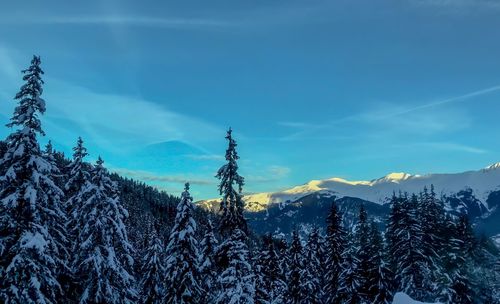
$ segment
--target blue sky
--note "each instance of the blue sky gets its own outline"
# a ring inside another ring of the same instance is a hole
[[[481,168],[500,159],[499,121],[500,77],[500,0],[304,1],[91,1],[32,1],[28,4],[17,1],[3,1],[0,16],[0,123],[6,123],[14,107],[13,97],[21,83],[20,70],[26,66],[34,53],[41,56],[45,71],[47,111],[43,127],[58,149],[69,152],[78,135],[84,137],[93,161],[100,154],[110,169],[147,182],[173,193],[179,193],[185,180],[191,181],[195,200],[217,196],[214,174],[223,161],[225,130],[231,125],[239,144],[241,173],[247,178],[246,192],[271,191],[321,178],[373,179],[394,171],[421,174],[433,172],[456,172]],[[3,138],[10,130],[2,127],[0,134]]]

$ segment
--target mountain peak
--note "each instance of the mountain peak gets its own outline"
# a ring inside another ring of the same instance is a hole
[[[499,162],[492,164],[484,169],[488,170],[491,170],[500,169],[500,162]]]
[[[391,182],[398,183],[401,181],[405,181],[417,175],[414,175],[402,172],[393,172],[381,178],[377,179],[373,181],[373,184],[383,183],[386,182]]]

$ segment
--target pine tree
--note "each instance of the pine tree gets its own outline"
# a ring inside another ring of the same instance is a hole
[[[430,191],[425,187],[423,193],[420,194],[417,211],[417,215],[422,231],[422,240],[421,249],[426,259],[427,266],[430,275],[428,279],[431,282],[428,286],[433,288],[429,292],[428,300],[433,300],[438,298],[445,294],[449,284],[449,277],[444,273],[442,257],[446,253],[445,234],[444,228],[445,214],[444,207],[441,201],[436,198],[433,184]]]
[[[363,302],[367,303],[371,302],[370,295],[372,268],[373,270],[372,258],[370,234],[370,228],[366,211],[362,204],[359,211],[358,221],[355,227],[354,238],[354,250],[357,261],[356,274],[359,280],[359,286],[358,293]]]
[[[284,298],[287,287],[280,268],[280,261],[274,245],[274,241],[270,233],[263,236],[263,245],[256,257],[255,267],[256,283],[256,297],[255,302],[259,304],[274,303],[284,303],[285,299]]]
[[[201,250],[200,268],[200,272],[203,282],[203,288],[204,292],[203,301],[205,303],[209,303],[213,302],[214,292],[216,285],[217,271],[214,254],[217,246],[218,242],[214,234],[212,222],[209,219],[206,226],[207,229],[203,238],[200,244]]]
[[[165,302],[175,304],[200,303],[202,295],[199,261],[200,257],[198,243],[195,237],[197,226],[193,216],[193,209],[192,198],[189,192],[189,183],[186,183],[184,191],[181,196],[181,200],[177,208],[177,213],[174,226],[171,232],[166,252],[167,257],[166,264],[166,293]]]
[[[334,201],[327,218],[327,224],[325,248],[326,255],[325,268],[325,283],[324,291],[326,299],[326,303],[330,304],[334,303],[338,303],[337,291],[340,284],[340,275],[342,270],[343,258],[343,252],[345,251],[346,241],[346,234],[342,226],[342,216],[339,212]]]
[[[353,304],[362,303],[362,299],[359,293],[361,279],[359,276],[359,261],[356,254],[356,246],[353,240],[350,240],[343,254],[342,258],[343,262],[339,279],[339,286],[337,291],[338,295],[339,303],[346,304]]]
[[[218,284],[220,288],[216,299],[216,303],[227,304],[227,303],[250,304],[254,304],[255,290],[255,280],[251,265],[249,262],[249,252],[246,243],[246,234],[239,229],[235,229],[229,238],[222,244],[227,250],[228,267],[221,273],[218,279]]]
[[[88,186],[90,178],[90,174],[88,170],[88,166],[84,163],[84,158],[88,155],[87,150],[84,146],[82,138],[80,136],[77,141],[77,145],[73,149],[73,158],[68,168],[69,173],[65,188],[68,197],[65,206],[70,219],[69,229],[74,228],[76,215],[75,211],[79,209],[85,200],[84,193]]]
[[[139,283],[139,299],[140,303],[149,304],[160,304],[164,303],[165,289],[164,281],[165,275],[164,257],[163,250],[164,250],[163,243],[158,235],[154,225],[150,225],[150,230],[147,250],[145,252],[140,272],[142,277]]]
[[[227,236],[232,233],[233,229],[238,229],[247,234],[247,224],[243,215],[244,205],[241,194],[244,183],[244,178],[238,174],[238,166],[237,161],[239,157],[236,150],[237,142],[233,139],[231,127],[227,132],[228,148],[227,147],[225,158],[227,163],[219,169],[216,176],[220,181],[218,189],[220,194],[222,197],[220,208],[221,214],[221,219],[219,225],[219,230],[222,235]]]
[[[303,250],[301,242],[300,237],[297,230],[293,230],[292,237],[288,255],[289,263],[289,270],[287,274],[288,281],[287,283],[288,287],[287,298],[290,304],[301,304],[304,297],[303,279],[302,276],[304,267],[303,262]]]
[[[128,217],[128,213],[121,204],[116,184],[109,177],[100,156],[91,174],[91,182],[85,190],[86,199],[77,211],[77,229],[76,248],[72,254],[76,255],[73,266],[74,274],[78,279],[82,289],[79,298],[79,303],[133,303],[136,297],[136,292],[133,287],[134,279],[131,270],[133,266],[132,247],[128,241],[127,231],[123,221]]]
[[[400,229],[396,231],[396,235],[399,236],[398,243],[395,244],[396,246],[393,257],[397,263],[395,275],[396,281],[399,285],[399,290],[403,291],[416,300],[425,300],[429,293],[431,282],[428,281],[430,276],[427,259],[422,249],[422,229],[417,217],[417,209],[418,203],[417,198],[414,194],[411,199],[404,197],[401,207],[402,216],[402,220]]]
[[[304,249],[304,258],[305,256],[304,266],[301,275],[303,281],[305,298],[303,300],[304,303],[312,304],[323,303],[323,283],[324,255],[320,239],[319,228],[314,227],[308,237],[308,239]]]
[[[449,278],[449,284],[446,291],[441,294],[441,301],[448,303],[466,304],[470,303],[474,303],[473,298],[472,284],[469,279],[468,268],[473,260],[476,241],[470,224],[466,215],[460,215],[459,219],[455,222],[450,217],[447,222],[448,228],[451,234],[447,243],[446,250],[446,254],[444,257],[445,265]]]
[[[372,221],[370,225],[370,234],[371,246],[369,251],[370,257],[370,278],[369,298],[372,304],[388,304],[392,303],[394,290],[393,278],[393,274],[390,270],[384,254],[384,246],[382,237],[374,221]]]
[[[53,181],[54,169],[50,161],[44,158],[37,140],[38,135],[44,135],[39,117],[45,112],[45,101],[41,98],[43,81],[40,57],[34,56],[28,69],[22,71],[24,83],[15,97],[19,102],[8,126],[19,128],[7,137],[7,150],[1,161],[1,167],[5,169],[5,173],[0,179],[1,187],[0,198],[0,300],[5,303],[56,303],[62,294],[61,286],[57,278],[64,262],[62,258],[64,245],[60,242],[65,238],[64,232],[56,223],[64,222],[64,216],[60,207],[60,199],[63,194]]]

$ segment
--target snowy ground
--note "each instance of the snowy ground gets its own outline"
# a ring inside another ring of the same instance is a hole
[[[409,296],[404,293],[400,292],[397,292],[394,297],[393,304],[440,304],[438,303],[425,303],[413,300]]]

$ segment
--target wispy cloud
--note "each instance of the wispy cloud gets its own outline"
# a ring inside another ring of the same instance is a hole
[[[386,104],[380,109],[360,113],[347,116],[324,123],[317,124],[304,122],[280,122],[277,124],[294,129],[294,132],[280,138],[282,141],[291,141],[315,138],[332,139],[336,139],[334,135],[325,136],[336,132],[325,132],[328,130],[337,126],[349,124],[358,126],[367,125],[371,126],[384,124],[394,127],[393,131],[408,131],[431,132],[451,130],[466,127],[470,119],[463,112],[456,109],[447,109],[449,116],[443,112],[430,112],[429,110],[443,106],[470,101],[480,96],[498,92],[500,92],[500,85],[496,85],[490,87],[456,96],[437,100],[413,106],[406,107],[396,104]],[[461,124],[455,124],[458,120]]]
[[[139,170],[133,170],[121,168],[111,168],[110,170],[119,174],[132,178],[146,182],[172,183],[181,184],[188,182],[195,185],[213,185],[215,181],[190,176],[180,175],[160,175],[145,171]]]
[[[183,28],[190,27],[224,27],[237,25],[234,22],[210,19],[192,18],[162,18],[146,16],[122,15],[123,16],[115,15],[109,15],[95,16],[63,16],[43,18],[35,18],[27,20],[28,23],[62,25],[62,24],[71,25],[119,25],[155,27]],[[15,22],[15,20],[10,20],[10,22]],[[3,22],[9,22],[8,18],[7,20]]]
[[[260,175],[249,175],[245,177],[245,181],[251,183],[264,183],[278,181],[287,177],[288,177],[291,172],[291,170],[289,167],[273,165],[268,167],[264,170],[263,169],[264,174]]]
[[[412,146],[443,150],[465,152],[475,154],[483,154],[488,152],[489,151],[483,149],[467,145],[459,144],[461,143],[445,142],[422,142],[418,143],[414,143]]]
[[[189,155],[185,155],[184,157],[195,160],[205,160],[220,161],[225,159],[224,156],[221,155],[209,154],[198,155],[194,154],[187,154]]]

